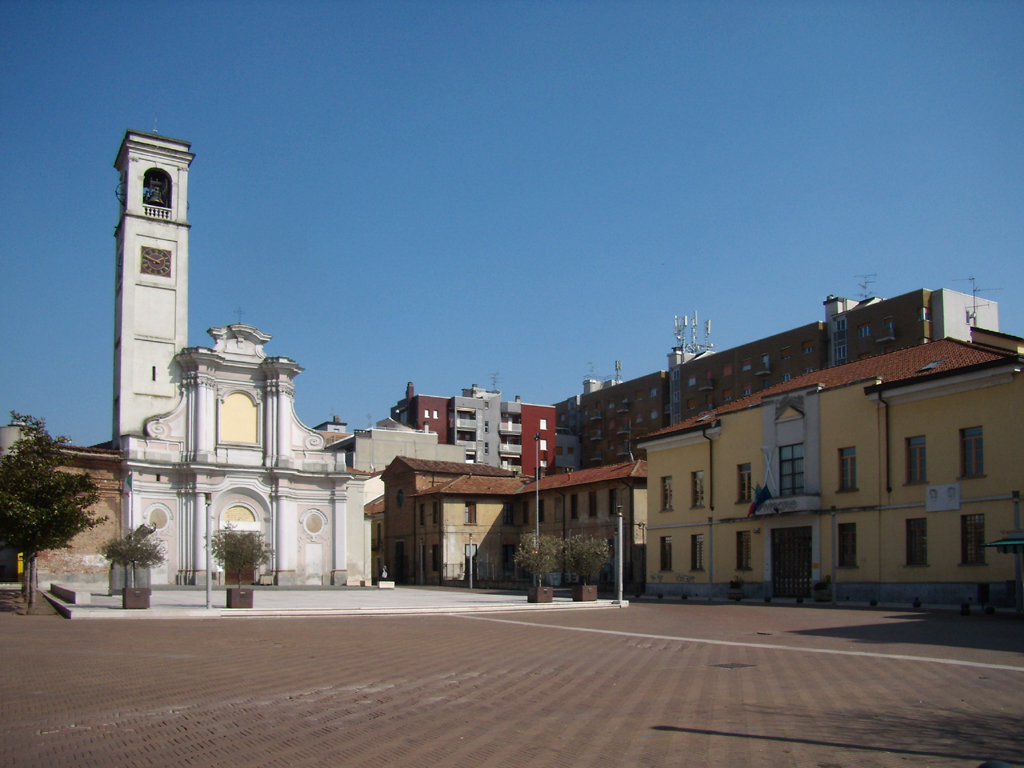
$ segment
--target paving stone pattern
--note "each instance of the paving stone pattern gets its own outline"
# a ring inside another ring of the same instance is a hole
[[[72,622],[53,617],[1,615],[0,765],[11,766],[463,766],[807,766],[819,768],[854,766],[974,766],[993,756],[1024,766],[1024,623],[1016,618],[717,605],[643,603],[620,610],[518,614],[256,619],[240,621]],[[861,652],[968,661],[1010,669],[855,655]]]

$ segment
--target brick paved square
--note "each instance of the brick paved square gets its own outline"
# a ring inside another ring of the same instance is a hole
[[[4,662],[0,670],[0,764],[13,766],[583,766],[974,766],[992,756],[1024,766],[1024,624],[1017,617],[771,606],[704,604],[657,601],[618,610],[546,613],[127,622],[69,622],[56,617],[0,615]]]

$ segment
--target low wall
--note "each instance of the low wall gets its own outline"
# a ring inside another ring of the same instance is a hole
[[[59,599],[66,603],[78,605],[86,605],[91,604],[91,592],[87,589],[74,588],[53,583],[49,586],[49,592]]]

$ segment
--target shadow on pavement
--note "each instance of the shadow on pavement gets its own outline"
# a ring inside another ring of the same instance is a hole
[[[807,745],[819,747],[926,757],[963,759],[966,765],[974,766],[989,759],[1017,759],[1024,747],[1019,718],[1008,714],[999,718],[965,716],[965,712],[937,711],[924,707],[920,717],[880,717],[875,713],[817,712],[810,721],[793,729],[810,735],[802,737],[775,734],[760,734],[662,725],[654,726],[652,730]],[[762,709],[762,717],[780,717],[784,713]],[[787,711],[785,721],[792,726],[793,713]],[[925,764],[913,760],[914,765]]]
[[[55,616],[59,615],[41,591],[36,592],[36,606],[29,611],[21,595],[21,589],[0,589],[0,613],[7,613],[21,615],[38,615]]]
[[[1019,653],[1024,652],[1024,642],[1021,638],[1021,632],[1024,627],[1021,617],[1010,614],[986,615],[976,610],[971,616],[946,613],[901,614],[883,617],[890,620],[886,623],[793,630],[787,634],[835,638],[871,645],[902,644],[944,646]]]

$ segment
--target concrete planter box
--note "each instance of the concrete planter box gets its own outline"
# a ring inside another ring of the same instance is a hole
[[[740,601],[744,598],[744,593],[742,588],[731,588],[727,590],[727,599],[731,600]]]
[[[151,588],[134,587],[132,588],[124,588],[122,591],[122,605],[123,609],[148,609],[150,605]]]
[[[597,585],[574,585],[572,588],[572,597],[573,601],[596,601],[597,597]]]
[[[227,588],[227,608],[231,609],[238,608],[253,608],[253,590],[248,588],[236,588]]]
[[[108,574],[108,595],[114,596],[120,593],[128,586],[128,582],[131,580],[135,588],[149,588],[151,585],[151,571],[148,569],[139,569],[134,571],[133,578],[129,579],[125,568],[118,566],[112,565]]]
[[[527,592],[528,603],[551,603],[553,598],[553,591],[551,587],[528,587]]]
[[[831,590],[817,590],[813,592],[813,600],[816,602],[832,602],[832,594]]]

